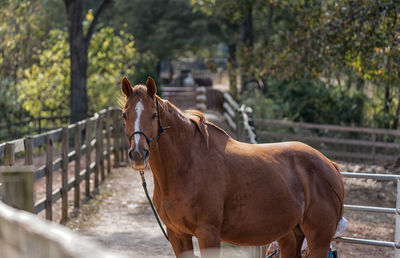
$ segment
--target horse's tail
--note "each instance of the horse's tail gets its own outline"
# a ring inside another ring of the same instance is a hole
[[[342,215],[339,217],[343,217],[343,214],[344,210],[343,212],[344,204],[342,198],[339,197],[342,196],[338,193],[336,193],[337,196],[341,205],[340,206],[339,214]],[[332,166],[333,165],[340,177],[340,180],[343,181],[343,177],[340,172],[340,169],[338,164],[332,161],[331,162]],[[344,190],[344,184],[343,186],[343,192]],[[343,195],[344,197],[344,192]]]

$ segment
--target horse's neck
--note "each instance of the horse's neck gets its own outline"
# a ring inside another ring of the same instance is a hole
[[[174,184],[181,184],[186,176],[178,173],[190,173],[190,171],[183,171],[182,168],[188,160],[185,157],[190,154],[195,127],[191,121],[180,114],[175,110],[170,113],[164,109],[160,114],[162,118],[162,126],[171,126],[171,128],[163,132],[163,133],[157,142],[153,143],[150,149],[150,164],[153,174],[155,186],[155,192],[160,191],[160,194],[168,195],[171,189],[175,189]]]

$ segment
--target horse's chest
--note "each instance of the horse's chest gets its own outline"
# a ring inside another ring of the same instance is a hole
[[[194,215],[190,208],[188,204],[182,201],[164,199],[159,201],[155,205],[160,217],[167,227],[168,227],[175,231],[179,231],[183,233],[192,234],[195,227],[194,224]]]

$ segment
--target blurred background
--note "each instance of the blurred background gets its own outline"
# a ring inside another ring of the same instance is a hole
[[[126,75],[133,84],[144,83],[148,75],[156,79],[161,96],[163,86],[184,86],[192,83],[221,89],[229,92],[236,100],[253,108],[255,118],[281,119],[293,121],[398,129],[400,114],[400,7],[396,1],[374,0],[339,1],[335,0],[281,0],[129,0],[1,0],[0,5],[0,140],[10,139],[51,127],[56,127],[83,119],[104,107],[116,105],[120,90],[119,85],[122,77]]]

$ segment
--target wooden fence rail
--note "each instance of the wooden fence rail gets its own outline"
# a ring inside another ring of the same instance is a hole
[[[24,153],[24,165],[32,165],[35,158],[43,159],[43,155],[36,157],[34,151],[36,149],[45,149],[45,164],[36,168],[34,172],[34,181],[36,182],[45,177],[45,196],[41,199],[36,201],[33,210],[36,215],[45,209],[46,215],[46,219],[53,220],[53,211],[52,207],[54,203],[61,199],[61,223],[67,222],[68,214],[68,191],[74,190],[74,199],[73,204],[75,208],[80,206],[80,187],[84,182],[85,188],[85,194],[88,198],[92,193],[97,191],[100,182],[104,180],[106,175],[111,174],[111,158],[112,152],[114,157],[114,166],[118,166],[124,159],[128,147],[125,141],[123,141],[123,128],[119,110],[115,108],[108,108],[97,113],[92,117],[68,126],[30,137],[23,138],[0,144],[0,160],[4,160],[4,165],[9,166],[16,166],[16,154]],[[61,173],[61,186],[53,190],[53,174],[58,171]],[[54,158],[55,149],[54,147],[57,142],[61,147],[61,154],[59,158]],[[74,177],[69,180],[69,164],[74,162]],[[85,167],[80,167],[84,159]],[[95,182],[91,183],[92,174]]]
[[[331,158],[348,159],[356,159],[365,161],[382,162],[393,162],[399,154],[400,150],[400,131],[396,130],[391,130],[331,125],[284,121],[261,119],[255,119],[255,125],[257,129],[257,135],[262,142],[266,142],[294,140],[298,140],[307,143],[321,151],[322,153]]]

